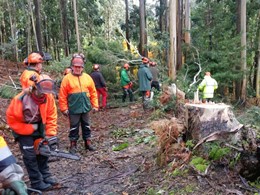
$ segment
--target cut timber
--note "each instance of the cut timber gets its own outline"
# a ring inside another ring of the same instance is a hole
[[[185,104],[185,124],[187,131],[187,139],[191,139],[195,140],[198,144],[203,142],[215,140],[220,139],[228,139],[228,134],[237,132],[243,125],[238,122],[231,110],[230,106],[223,104]]]

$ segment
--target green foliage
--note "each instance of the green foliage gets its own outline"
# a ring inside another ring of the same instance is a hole
[[[112,150],[115,151],[120,151],[128,147],[129,145],[129,143],[125,142],[127,143],[122,143],[118,145],[117,146],[113,145]]]
[[[191,160],[190,164],[194,166],[193,167],[197,168],[195,169],[202,173],[204,173],[209,165],[210,163],[210,162],[206,160],[201,157],[199,157],[193,156],[192,160]]]
[[[220,145],[213,143],[210,144],[209,158],[213,160],[219,160],[231,152],[231,149],[226,147],[221,147]]]
[[[15,89],[14,88],[7,85],[4,85],[0,87],[0,97],[4,98],[11,99],[16,95],[20,92],[19,91]]]
[[[260,129],[260,122],[259,118],[260,114],[260,108],[256,106],[253,106],[251,107],[242,113],[241,115],[237,116],[238,121],[245,125],[249,124],[254,127],[258,129]]]
[[[179,176],[183,176],[187,175],[189,170],[188,169],[184,169],[176,168],[172,173],[171,175],[174,177]]]
[[[187,140],[185,143],[186,147],[191,150],[195,145],[193,141],[194,140]]]
[[[133,135],[133,130],[129,128],[119,128],[114,130],[111,132],[111,133],[114,139],[125,138],[130,136]]]

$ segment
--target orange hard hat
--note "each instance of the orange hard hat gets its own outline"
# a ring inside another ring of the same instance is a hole
[[[143,63],[145,64],[149,63],[149,59],[145,57],[143,57],[142,60]]]
[[[98,70],[100,68],[99,64],[94,64],[93,67],[94,70]]]
[[[38,53],[34,52],[30,54],[29,53],[28,60],[28,64],[35,64],[44,62],[43,57]]]
[[[127,63],[123,65],[123,68],[127,69],[131,66]]]

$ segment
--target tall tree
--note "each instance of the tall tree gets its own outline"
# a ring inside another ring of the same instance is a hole
[[[148,55],[147,46],[146,48],[147,44],[147,36],[146,25],[145,8],[145,0],[139,0],[139,7],[140,23],[140,39],[139,48],[139,52],[142,56],[146,56]]]
[[[180,70],[182,66],[182,39],[183,17],[183,5],[182,0],[179,0],[175,3],[177,3],[177,16],[176,20],[177,20],[176,24],[177,32],[177,45],[176,58],[177,56],[176,63],[176,70]]]
[[[247,68],[246,51],[247,46],[246,45],[246,2],[245,0],[241,0],[241,36],[241,45],[242,49],[241,54],[241,67],[244,74],[243,75],[242,87],[241,94],[241,98],[243,102],[246,100],[246,96],[247,80],[247,73],[246,75]]]
[[[126,34],[127,44],[127,48],[130,52],[130,46],[129,41],[130,43],[129,27],[129,7],[128,0],[125,0],[125,22]]]
[[[67,16],[67,1],[65,0],[60,0],[60,4],[61,16],[61,26],[62,32],[64,52],[65,52],[65,56],[68,56],[69,54],[68,37]]]
[[[36,27],[37,44],[37,49],[38,51],[42,51],[43,47],[42,49],[42,41],[41,26],[41,16],[40,11],[41,5],[40,0],[34,0],[35,11]]]
[[[177,79],[176,78],[176,66],[177,62],[176,58],[177,48],[177,37],[176,26],[177,26],[176,22],[177,12],[176,14],[177,8],[177,1],[175,0],[170,0],[169,3],[169,33],[170,39],[169,58],[168,64],[169,72],[169,77],[173,80]]]
[[[185,42],[186,44],[190,44],[191,40],[190,33],[191,24],[190,19],[190,0],[185,0],[185,19],[184,26],[185,34],[184,32],[185,36],[184,35]]]
[[[77,43],[77,47],[79,52],[81,51],[81,47],[80,38],[78,24],[77,9],[77,7],[76,0],[73,0],[73,7],[74,13],[75,27],[76,31]]]

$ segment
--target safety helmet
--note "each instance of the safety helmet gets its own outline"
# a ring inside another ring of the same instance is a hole
[[[34,52],[30,54],[29,53],[28,60],[28,64],[35,64],[44,62],[43,57],[38,53]]]
[[[36,75],[32,75],[29,79],[35,82],[35,87],[37,91],[41,94],[48,94],[50,93],[55,94],[56,92],[56,86],[54,82],[49,76],[45,74],[41,74],[37,79],[37,76]]]
[[[128,69],[129,69],[130,65],[127,63],[125,64],[124,64],[123,68]]]
[[[84,62],[83,58],[79,57],[74,57],[76,58],[72,58],[71,63],[72,66],[80,66],[84,67]]]
[[[72,69],[69,67],[68,67],[64,70],[63,74],[64,76],[72,72]]]
[[[94,64],[93,67],[94,70],[98,70],[100,66],[98,65],[100,64]]]
[[[23,64],[24,66],[28,66],[28,58],[26,58],[23,60]]]
[[[145,57],[142,58],[142,63],[146,64],[149,63],[149,59]]]

